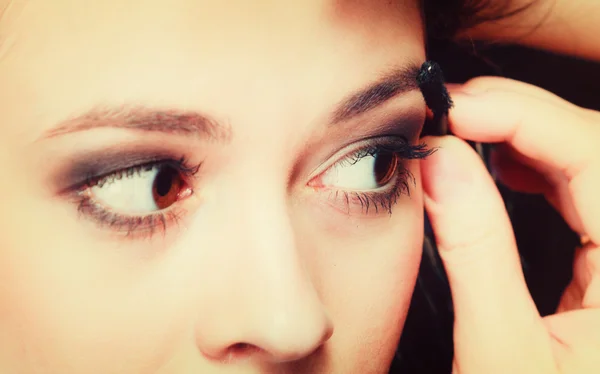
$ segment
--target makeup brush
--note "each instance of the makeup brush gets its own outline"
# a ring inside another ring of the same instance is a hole
[[[424,127],[423,135],[430,135],[439,136],[451,134],[448,129],[448,114],[453,105],[453,103],[446,86],[444,77],[440,66],[436,62],[430,61],[426,61],[421,67],[417,76],[417,81],[425,100],[426,104],[433,113],[433,120]],[[482,143],[467,141],[476,151],[482,159],[491,174],[491,169],[489,165],[489,151]]]
[[[417,82],[425,100],[427,107],[433,112],[433,120],[432,126],[428,126],[427,135],[437,135],[439,136],[448,134],[448,124],[447,119],[449,110],[453,104],[445,84],[443,73],[440,66],[436,63],[432,61],[426,61],[421,67],[417,75]]]

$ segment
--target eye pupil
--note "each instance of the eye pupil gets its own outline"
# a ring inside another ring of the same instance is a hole
[[[159,209],[163,209],[167,208],[177,201],[180,192],[182,188],[183,182],[179,172],[173,168],[166,165],[165,167],[161,168],[157,174],[153,186],[153,197]]]
[[[174,174],[172,169],[168,168],[163,168],[157,175],[155,183],[154,182],[156,192],[159,196],[163,197],[168,194],[171,189],[173,184]]]
[[[398,163],[397,156],[396,154],[389,152],[380,152],[375,155],[376,161],[375,159],[374,172],[376,181],[379,186],[386,185],[395,175]]]

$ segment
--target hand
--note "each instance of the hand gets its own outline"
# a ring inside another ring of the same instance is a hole
[[[450,112],[450,128],[457,137],[479,142],[502,143],[492,158],[493,165],[501,182],[518,190],[543,193],[570,225],[582,238],[582,247],[577,250],[572,282],[564,294],[557,314],[540,318],[526,286],[511,225],[501,197],[491,177],[474,151],[463,141],[455,137],[427,138],[428,144],[441,149],[422,163],[421,169],[425,194],[425,204],[435,231],[439,251],[448,275],[455,309],[454,341],[455,345],[454,372],[462,374],[500,373],[505,374],[600,373],[600,247],[600,154],[600,113],[580,108],[536,87],[500,78],[480,78],[461,86],[450,88],[456,107]]]
[[[509,43],[520,44],[593,60],[600,61],[600,44],[595,36],[598,30],[597,26],[600,21],[600,2],[596,0],[490,0],[473,2],[479,7],[482,2],[485,6],[479,13],[492,19],[470,29],[460,31],[456,39],[469,41],[476,40],[497,43]],[[498,19],[502,14],[507,16]]]

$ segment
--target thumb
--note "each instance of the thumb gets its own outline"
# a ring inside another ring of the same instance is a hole
[[[460,373],[552,373],[556,370],[553,364],[549,340],[544,326],[526,286],[511,225],[501,197],[493,181],[475,152],[463,141],[454,137],[430,138],[425,140],[428,145],[440,148],[437,152],[422,162],[421,167],[425,196],[425,204],[435,233],[439,251],[447,273],[451,289],[455,313],[454,339],[455,345],[455,368]]]

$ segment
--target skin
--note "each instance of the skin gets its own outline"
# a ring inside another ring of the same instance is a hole
[[[426,207],[433,225],[440,254],[449,279],[455,311],[453,373],[529,373],[578,374],[599,372],[600,366],[600,269],[600,198],[600,154],[597,149],[600,139],[600,113],[578,107],[542,89],[519,82],[498,78],[478,78],[464,85],[452,87],[451,92],[456,106],[450,115],[450,128],[458,137],[481,142],[500,143],[492,157],[492,164],[500,182],[517,191],[543,194],[576,233],[581,234],[581,246],[576,249],[573,267],[573,279],[564,292],[556,313],[544,317],[540,316],[525,283],[514,236],[504,203],[492,179],[478,156],[464,140],[451,136],[427,139],[427,143],[443,148],[421,164]]]
[[[600,371],[600,241],[600,152],[600,112],[574,105],[538,87],[502,78],[481,77],[450,88],[455,106],[450,113],[450,128],[455,137],[431,138],[426,140],[430,145],[442,147],[445,152],[438,152],[421,164],[426,207],[434,229],[439,250],[449,280],[455,311],[453,373],[555,373],[580,374]],[[497,143],[491,162],[498,181],[513,190],[526,193],[542,194],[581,238],[581,246],[575,250],[572,280],[564,291],[556,313],[541,318],[525,283],[513,232],[500,194],[480,160],[465,142],[458,138],[478,142]],[[597,41],[597,25],[600,18],[600,3],[594,0],[571,1],[565,0],[491,0],[490,5],[508,5],[514,9],[534,4],[512,17],[459,32],[459,38],[520,44],[600,62],[600,45]]]
[[[600,21],[600,3],[595,0],[494,0],[486,2],[495,9],[503,9],[507,14],[514,10],[522,10],[513,15],[497,20],[482,23],[471,29],[459,31],[458,39],[469,42],[475,40],[498,43],[518,44],[595,61],[600,60],[600,45],[594,37],[597,32],[597,26]]]
[[[331,202],[331,191],[307,185],[318,168],[337,160],[331,155],[374,134],[388,118],[409,118],[410,140],[416,142],[425,114],[424,100],[416,90],[399,96],[356,118],[333,125],[329,115],[341,100],[377,80],[391,68],[425,60],[422,26],[416,1],[303,1],[294,5],[267,1],[154,1],[116,0],[89,2],[70,0],[0,2],[0,150],[0,166],[7,177],[0,180],[4,200],[0,210],[0,308],[0,373],[385,373],[394,355],[411,296],[421,255],[423,208],[418,161],[404,163],[415,179],[410,196],[402,195],[391,212],[363,213],[359,207],[340,208],[340,201]],[[78,213],[76,203],[59,193],[58,182],[71,163],[90,150],[140,147],[183,153],[191,161],[203,163],[191,196],[176,203],[184,210],[178,223],[151,237],[124,237]],[[48,133],[72,117],[99,106],[115,107],[127,105],[199,112],[226,124],[231,134],[229,142],[209,141],[200,137],[112,128],[93,129],[48,137]]]

